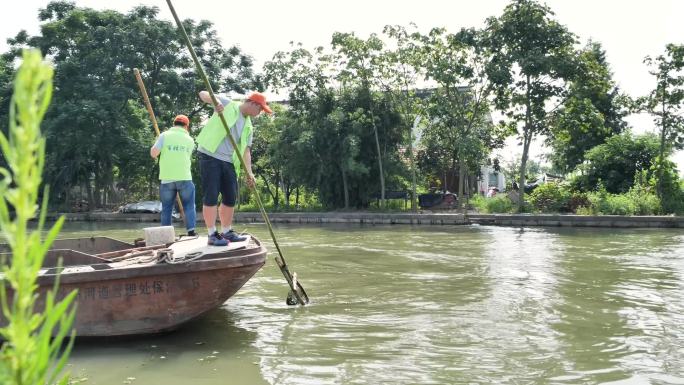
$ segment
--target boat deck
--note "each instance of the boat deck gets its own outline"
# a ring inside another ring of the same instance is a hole
[[[197,253],[210,254],[221,253],[227,251],[240,249],[248,247],[253,238],[249,234],[244,234],[248,238],[244,241],[240,242],[231,242],[226,246],[213,246],[207,245],[207,236],[199,236],[195,238],[183,239],[171,245],[169,248],[173,250],[174,254],[173,253],[174,258],[182,258]]]

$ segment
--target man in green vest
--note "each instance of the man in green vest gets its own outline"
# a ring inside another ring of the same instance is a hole
[[[239,242],[247,239],[237,234],[232,228],[232,224],[238,186],[237,179],[241,170],[241,165],[218,114],[222,112],[234,139],[245,162],[247,184],[252,188],[255,183],[251,165],[251,148],[253,136],[253,130],[251,118],[257,116],[263,111],[270,114],[271,110],[266,102],[265,96],[255,91],[243,102],[232,101],[225,95],[217,95],[219,104],[214,107],[216,111],[203,128],[197,138],[200,170],[203,194],[203,217],[209,233],[208,245],[224,246],[231,242]],[[221,204],[218,210],[221,227],[220,234],[216,228],[216,216],[219,192],[221,196]],[[207,91],[200,91],[199,96],[204,103],[212,103],[211,97]]]
[[[189,118],[184,115],[177,115],[174,120],[174,126],[161,134],[150,150],[150,154],[154,158],[160,157],[159,167],[160,191],[160,199],[162,203],[161,222],[163,226],[171,225],[172,210],[178,193],[184,209],[188,235],[192,236],[196,235],[195,230],[196,215],[195,202],[195,187],[192,180],[191,169],[191,157],[196,144],[189,134]]]

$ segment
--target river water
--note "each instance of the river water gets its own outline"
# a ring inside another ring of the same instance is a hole
[[[267,264],[232,298],[220,308],[174,332],[156,336],[78,341],[68,364],[75,382],[89,384],[444,384],[684,384],[684,233],[679,229],[615,229],[514,228],[479,226],[449,226],[275,225],[275,231],[289,265],[295,270],[313,302],[304,308],[285,305],[287,286],[270,253]],[[128,241],[141,236],[143,224],[67,223],[61,237],[106,235]],[[266,227],[258,224],[241,225],[237,229],[254,233],[274,252]]]

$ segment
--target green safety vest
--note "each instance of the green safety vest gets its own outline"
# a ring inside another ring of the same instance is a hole
[[[215,152],[223,139],[227,139],[226,131],[217,113],[214,113],[203,128],[197,138],[197,143],[204,148],[211,152]],[[237,122],[239,115],[239,107],[241,103],[237,101],[232,101],[223,109],[223,115],[229,128],[232,128]],[[239,149],[241,155],[243,155],[253,128],[250,117],[246,115],[243,129],[239,141],[236,139]],[[239,178],[241,166],[236,150],[232,157],[232,162],[234,166],[236,174]]]
[[[192,180],[191,169],[191,158],[195,145],[194,141],[183,127],[174,126],[163,133],[163,144],[161,149],[159,166],[160,170],[159,175],[159,180],[180,181]]]

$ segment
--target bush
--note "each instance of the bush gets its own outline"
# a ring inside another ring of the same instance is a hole
[[[513,211],[514,206],[512,201],[505,195],[501,194],[502,195],[497,195],[491,198],[486,198],[480,195],[473,197],[470,202],[479,212],[486,213],[509,213]]]
[[[530,195],[530,202],[536,210],[546,213],[551,212],[568,212],[569,203],[571,198],[571,194],[567,187],[558,183],[545,183],[536,188]]]
[[[656,215],[662,212],[660,201],[652,190],[637,184],[626,193],[622,194],[610,194],[601,185],[599,191],[588,193],[587,196],[589,202],[588,206],[578,208],[577,214],[600,215]]]
[[[662,201],[662,208],[665,213],[672,213],[680,215],[684,215],[684,180],[680,179],[676,169],[672,162],[668,162],[663,174],[662,186],[663,190]],[[655,178],[651,182],[651,186],[655,188],[657,186],[657,182]]]
[[[590,202],[586,193],[576,192],[572,192],[567,204],[567,211],[573,213],[579,213],[578,210],[585,208],[590,206]]]
[[[648,188],[637,185],[631,189],[625,194],[633,203],[635,211],[634,210],[634,215],[657,215],[662,213],[662,209],[661,202],[653,190]]]

